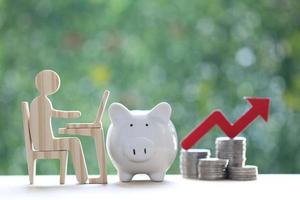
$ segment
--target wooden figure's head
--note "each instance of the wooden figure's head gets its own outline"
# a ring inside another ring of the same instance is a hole
[[[37,89],[41,95],[50,95],[56,93],[60,86],[60,78],[58,74],[55,71],[51,70],[43,70],[38,73],[35,78],[35,84]]]

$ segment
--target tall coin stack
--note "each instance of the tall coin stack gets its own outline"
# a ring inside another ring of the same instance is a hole
[[[237,137],[233,139],[231,139],[227,137],[218,137],[216,140],[216,157],[219,158],[224,159],[228,159],[229,161],[228,166],[239,167],[241,167],[245,165],[246,157],[246,139],[243,137]]]
[[[225,159],[229,160],[227,172],[228,172],[228,178],[235,180],[255,180],[257,179],[258,171],[256,166],[249,166],[245,165],[246,159],[246,138],[242,137],[236,137],[232,139],[231,139],[227,137],[220,137],[216,139],[216,154],[217,158]]]
[[[208,158],[210,157],[210,150],[206,149],[195,149],[183,150],[182,148],[180,156],[180,171],[182,175],[184,178],[197,179],[198,177],[198,172],[197,168],[199,160],[199,159]]]

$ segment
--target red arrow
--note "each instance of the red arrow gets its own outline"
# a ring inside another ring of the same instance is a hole
[[[191,147],[216,125],[218,125],[222,130],[228,137],[233,138],[243,131],[245,129],[260,115],[267,123],[268,119],[270,100],[269,98],[259,98],[255,97],[253,98],[247,97],[245,98],[252,107],[246,112],[234,123],[230,123],[224,115],[219,109],[214,111],[196,127],[184,138],[181,144],[182,148],[187,149]]]

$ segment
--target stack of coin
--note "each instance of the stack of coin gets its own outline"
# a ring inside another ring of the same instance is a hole
[[[212,180],[225,179],[227,175],[226,173],[226,169],[228,164],[228,160],[226,159],[211,158],[208,158],[204,159],[200,159],[198,165],[198,178],[204,180]]]
[[[245,181],[250,180],[256,180],[258,175],[258,170],[256,166],[245,165],[246,159],[246,138],[242,137],[236,137],[232,139],[225,137],[220,137],[216,139],[216,158],[210,158],[210,151],[206,149],[197,149],[181,150],[180,161],[180,170],[183,177],[196,179],[197,178],[205,180],[215,180],[228,178],[234,180],[241,180]]]
[[[198,178],[198,174],[197,167],[199,159],[204,158],[209,158],[210,156],[210,150],[206,149],[195,149],[183,150],[182,148],[180,156],[180,171],[183,177],[186,178],[196,179]]]
[[[257,166],[245,165],[247,166],[239,167],[230,167],[228,168],[229,176],[230,179],[237,180],[246,181],[251,180],[255,180],[257,179],[258,171]]]
[[[227,137],[220,137],[216,139],[216,155],[218,158],[227,159],[229,160],[228,167],[227,171],[229,180],[230,179],[237,180],[256,180],[257,178],[258,171],[256,166],[245,166],[246,158],[246,138],[242,137],[236,137],[232,139],[231,139]]]
[[[229,161],[228,166],[231,167],[241,167],[245,165],[246,157],[246,139],[243,137],[236,137],[232,139],[231,139],[227,137],[218,137],[216,140],[216,157],[219,158],[224,159],[228,159]]]

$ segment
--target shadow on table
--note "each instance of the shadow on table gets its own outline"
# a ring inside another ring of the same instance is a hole
[[[146,175],[139,175],[141,174],[134,176],[132,181],[128,182],[120,182],[118,178],[116,177],[113,178],[109,177],[108,182],[108,184],[77,184],[73,176],[72,179],[68,179],[64,185],[60,185],[59,183],[56,184],[57,180],[55,179],[54,181],[53,177],[51,177],[52,179],[47,182],[43,179],[37,180],[34,185],[28,185],[24,186],[24,189],[29,192],[36,192],[65,191],[84,190],[88,188],[93,190],[94,189],[96,190],[108,188],[113,189],[119,188],[130,189],[135,189],[140,188],[147,189],[152,188],[169,187],[173,185],[175,183],[166,178],[164,181],[160,182],[155,182],[151,181],[149,177]]]
[[[155,182],[151,181],[149,177],[147,175],[143,174],[138,174],[133,177],[132,181],[128,182],[123,182],[119,181],[112,183],[114,186],[122,188],[140,188],[138,187],[147,188],[152,188],[165,186],[169,186],[174,182],[171,182],[166,179],[163,181],[159,182]]]
[[[122,188],[140,188],[138,187],[147,188],[152,188],[165,186],[169,186],[174,183],[166,180],[161,182],[155,182],[148,180],[134,180],[130,182],[118,182],[112,183],[114,186]]]

